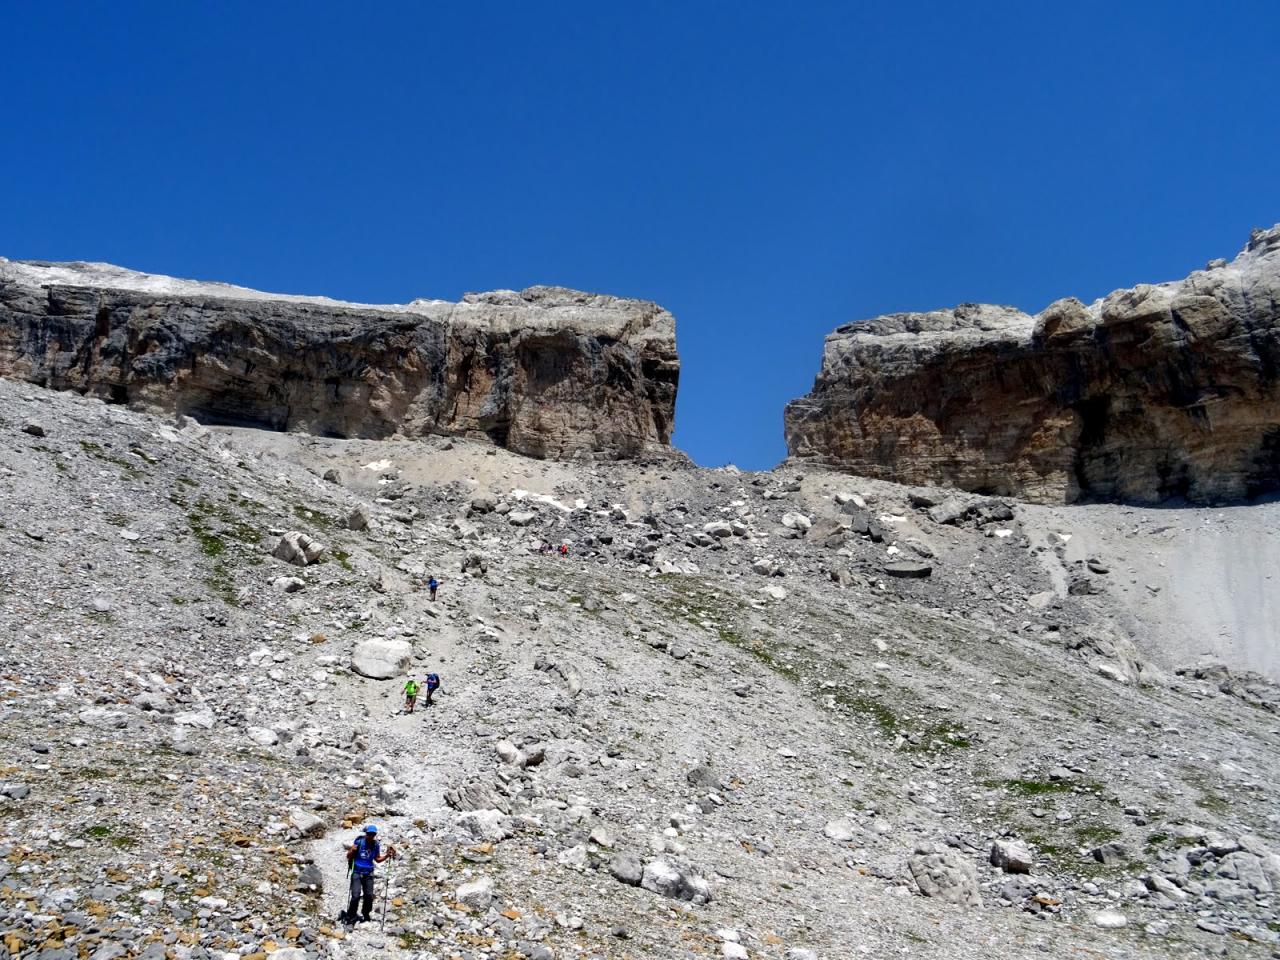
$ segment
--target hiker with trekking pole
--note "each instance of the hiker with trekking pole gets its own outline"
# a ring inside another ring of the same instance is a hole
[[[370,921],[375,895],[375,885],[374,876],[376,865],[396,856],[395,846],[390,844],[384,854],[378,841],[376,825],[368,825],[347,850],[347,858],[350,877],[350,899],[346,910],[339,914],[339,922],[349,925]],[[386,905],[385,900],[389,886],[389,873],[384,888],[383,923],[385,925]]]

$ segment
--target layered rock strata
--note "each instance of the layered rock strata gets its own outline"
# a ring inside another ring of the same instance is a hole
[[[1117,291],[1090,305],[1064,298],[1033,317],[1010,307],[964,304],[952,310],[890,315],[839,327],[826,338],[822,369],[810,394],[789,404],[784,415],[790,456],[820,460],[857,474],[913,484],[942,484],[982,493],[1013,495],[1045,503],[1095,499],[1154,503],[1176,497],[1195,502],[1236,501],[1280,488],[1280,225],[1254,234],[1234,262],[1215,261],[1183,280]]]
[[[144,410],[187,414],[202,422],[365,438],[435,434],[484,437],[521,454],[549,458],[641,456],[668,452],[679,372],[673,316],[656,304],[549,287],[466,295],[460,303],[418,299],[407,305],[371,306],[310,297],[268,294],[228,285],[177,280],[100,264],[0,261],[0,375],[96,396]]]

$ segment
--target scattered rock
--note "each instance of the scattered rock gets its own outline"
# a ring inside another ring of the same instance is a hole
[[[455,894],[456,901],[475,911],[483,911],[488,909],[493,900],[493,881],[486,877],[463,884],[456,889]]]
[[[293,531],[282,536],[272,552],[273,556],[297,566],[307,566],[319,561],[326,549],[324,544],[304,533]]]

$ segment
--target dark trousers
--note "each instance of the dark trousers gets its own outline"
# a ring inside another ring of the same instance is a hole
[[[374,877],[373,873],[362,874],[354,871],[351,876],[350,893],[350,900],[347,911],[347,920],[354,920],[357,915],[357,907],[363,897],[363,908],[360,913],[364,920],[370,920],[374,899]]]

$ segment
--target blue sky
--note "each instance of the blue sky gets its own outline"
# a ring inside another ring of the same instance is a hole
[[[0,255],[17,258],[105,260],[152,272],[379,303],[546,282],[655,300],[676,313],[683,367],[675,442],[702,464],[767,468],[783,457],[782,405],[810,388],[826,333],[841,323],[886,312],[991,300],[1035,311],[1063,294],[1090,300],[1122,285],[1173,278],[1242,247],[1250,228],[1280,221],[1280,99],[1274,95],[1280,4],[1273,2],[988,3],[512,3],[420,4],[41,2],[6,7],[0,131]]]

